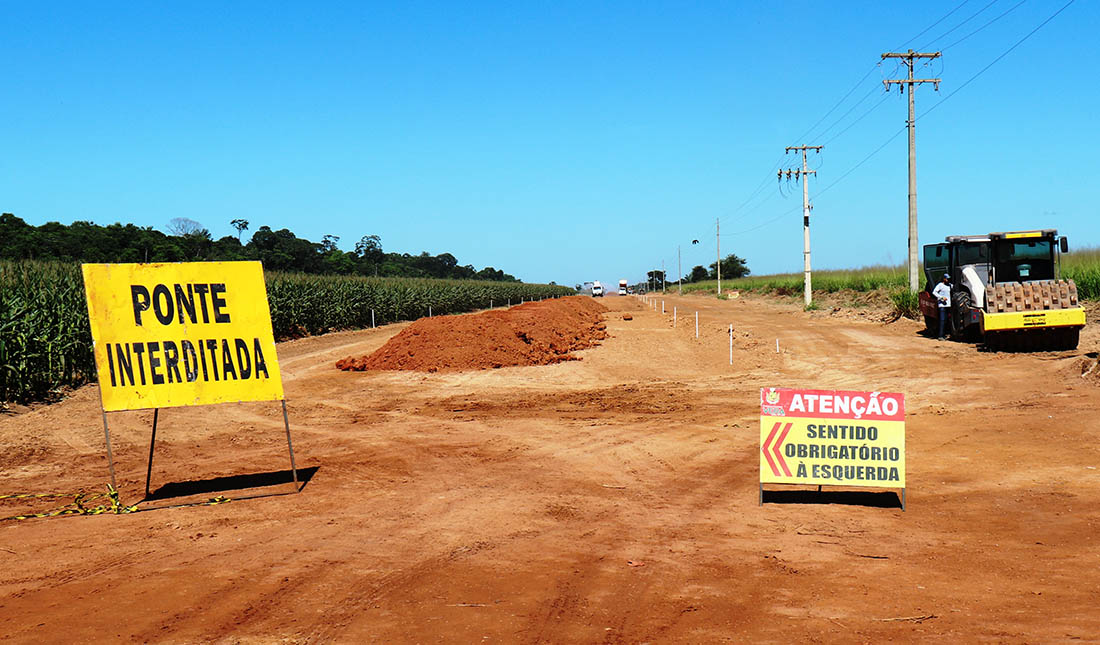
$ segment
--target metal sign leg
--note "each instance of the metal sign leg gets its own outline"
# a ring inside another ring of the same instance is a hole
[[[111,487],[117,489],[114,464],[109,431],[108,420],[106,411],[102,411],[105,435],[111,480]]]
[[[285,399],[282,402],[282,410],[284,418],[284,422],[289,451],[291,462],[292,476],[295,489],[295,493],[300,492],[292,443]]]
[[[149,453],[147,472],[147,477],[145,487],[145,497],[149,498],[150,492],[151,470],[154,452],[154,447],[159,415],[159,408],[154,408],[154,413]]]

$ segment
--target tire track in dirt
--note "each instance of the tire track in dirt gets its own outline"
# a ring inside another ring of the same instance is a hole
[[[344,374],[314,362],[377,342],[390,331],[347,333],[281,344],[298,463],[320,467],[301,496],[125,516],[0,525],[1,562],[0,585],[0,631],[17,642],[40,642],[40,622],[73,640],[361,642],[479,642],[632,642],[976,640],[1055,642],[1099,634],[1097,543],[1100,456],[1091,423],[1100,410],[1096,384],[1080,368],[1100,339],[1089,325],[1079,355],[990,355],[963,344],[930,342],[906,321],[885,325],[801,312],[795,305],[668,296],[681,312],[680,328],[630,299],[605,301],[633,312],[633,321],[607,319],[612,338],[568,364],[442,375]],[[910,511],[832,504],[756,504],[758,460],[757,388],[775,385],[894,389],[907,392]],[[203,480],[213,473],[246,473],[285,468],[279,408],[213,407],[170,413],[158,442],[155,481]],[[0,452],[19,446],[50,449],[25,455],[26,463],[5,464],[5,481],[31,490],[103,480],[106,461],[52,435],[59,423],[92,448],[102,437],[95,390],[87,388],[38,415],[0,418]],[[120,481],[128,492],[142,485],[150,416],[136,412],[118,419]],[[939,616],[921,624],[875,620],[919,613]],[[735,324],[735,366],[728,365],[729,322]],[[684,311],[700,310],[702,339]]]

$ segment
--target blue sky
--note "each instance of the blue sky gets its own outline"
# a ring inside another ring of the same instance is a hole
[[[419,3],[318,2],[4,3],[5,75],[0,111],[0,208],[37,225],[49,221],[131,222],[162,229],[175,216],[198,220],[217,237],[234,234],[229,221],[239,217],[317,241],[330,233],[349,251],[362,235],[378,234],[386,251],[453,253],[462,264],[491,265],[533,282],[640,281],[663,260],[672,278],[680,245],[684,270],[715,260],[715,220],[722,220],[722,251],[745,257],[756,274],[801,270],[801,187],[776,183],[775,169],[797,164],[784,146],[825,144],[810,182],[814,268],[842,268],[904,261],[906,250],[906,96],[882,91],[882,79],[903,77],[905,70],[879,55],[902,47],[944,52],[917,75],[943,77],[939,93],[921,85],[916,94],[919,212],[922,245],[952,234],[1053,226],[1069,236],[1072,246],[1100,245],[1095,203],[1098,89],[1093,71],[1100,3],[1078,0],[988,70],[980,71],[1066,4],[1064,0],[955,0],[923,3],[850,2],[716,3],[635,2]]]

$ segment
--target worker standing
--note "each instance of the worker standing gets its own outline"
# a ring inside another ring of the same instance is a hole
[[[951,305],[950,280],[950,274],[944,273],[941,283],[937,284],[932,293],[938,304],[939,324],[939,331],[938,340],[945,340],[945,325]]]

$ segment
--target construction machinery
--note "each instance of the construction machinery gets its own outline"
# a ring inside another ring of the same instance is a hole
[[[953,339],[981,340],[988,349],[996,351],[1034,351],[1076,349],[1080,332],[1085,323],[1085,311],[1079,303],[1075,282],[1060,278],[1060,254],[1068,252],[1068,241],[1053,229],[1029,231],[1003,232],[969,236],[947,236],[944,243],[924,246],[924,268],[927,284],[919,296],[919,304],[928,329],[934,332],[938,327],[938,304],[931,291],[946,273],[951,278],[950,319]]]

